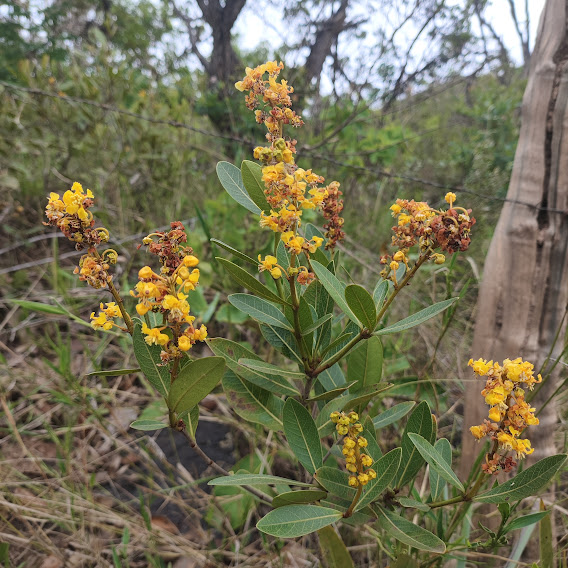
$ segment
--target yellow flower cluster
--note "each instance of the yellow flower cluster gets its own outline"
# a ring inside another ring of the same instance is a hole
[[[79,267],[75,269],[74,273],[79,274],[79,278],[95,288],[102,288],[109,284],[111,277],[108,272],[109,265],[116,263],[117,253],[110,248],[99,255],[95,248],[101,243],[109,242],[109,231],[103,227],[94,228],[94,218],[89,209],[94,204],[94,196],[90,188],[85,191],[80,183],[75,182],[70,190],[66,191],[61,198],[59,194],[52,192],[49,197],[45,211],[48,221],[45,225],[56,226],[68,239],[74,243],[77,250],[89,249],[87,253],[80,258]]]
[[[106,309],[101,301],[100,306],[100,310],[96,317],[93,311],[90,316],[92,329],[102,329],[107,331],[116,325],[113,320],[114,318],[121,317],[120,309],[115,302],[106,303]],[[116,327],[123,329],[120,325]]]
[[[477,440],[489,435],[496,443],[498,448],[506,452],[514,451],[518,460],[534,451],[528,439],[519,439],[524,430],[531,425],[538,425],[539,421],[534,414],[535,408],[525,401],[525,391],[521,385],[532,390],[535,384],[539,383],[543,380],[539,374],[535,379],[534,372],[534,366],[529,362],[518,358],[514,360],[505,359],[502,365],[496,362],[479,359],[475,362],[471,358],[468,364],[478,376],[487,376],[485,388],[481,392],[487,405],[490,406],[489,419],[479,426],[471,426],[470,431]],[[499,456],[494,455],[485,465],[484,469],[490,473],[495,473],[504,468]]]
[[[279,279],[282,275],[282,271],[281,267],[277,263],[277,258],[271,255],[267,255],[263,261],[260,254],[258,255],[259,265],[259,272],[268,271],[274,279]]]
[[[207,336],[207,329],[203,324],[199,329],[193,326],[194,316],[189,315],[190,309],[186,293],[198,286],[200,271],[195,267],[199,261],[193,254],[186,254],[173,272],[166,274],[157,274],[148,266],[144,266],[138,273],[139,280],[134,289],[129,293],[139,301],[135,309],[139,315],[143,316],[150,311],[162,313],[167,325],[157,328],[151,328],[144,324],[141,331],[146,335],[145,340],[149,345],[160,345],[166,347],[162,356],[163,361],[180,356],[180,352],[188,351],[196,341],[203,341]],[[170,337],[162,331],[170,326],[174,331],[175,340],[170,341]]]
[[[368,445],[368,440],[360,435],[364,428],[359,422],[359,417],[357,413],[351,412],[346,415],[344,412],[332,412],[330,416],[331,420],[335,423],[338,434],[344,436],[342,453],[345,457],[346,463],[346,469],[353,474],[349,478],[349,485],[352,487],[358,487],[363,486],[376,477],[376,473],[373,469],[369,469],[373,462],[372,458],[364,450]]]
[[[271,211],[267,213],[261,212],[260,224],[282,234],[282,239],[289,250],[294,254],[315,252],[322,244],[321,240],[312,240],[308,243],[296,233],[301,224],[302,211],[306,209],[321,209],[328,220],[332,214],[337,216],[338,208],[336,204],[339,184],[333,181],[333,191],[334,203],[332,208],[327,202],[330,195],[329,187],[319,187],[325,179],[311,171],[300,168],[295,164],[296,140],[283,137],[283,125],[297,127],[303,125],[302,119],[290,108],[291,104],[290,94],[294,90],[283,80],[277,81],[278,76],[284,65],[273,60],[253,69],[247,68],[245,77],[234,85],[239,90],[248,92],[246,98],[247,108],[254,110],[257,122],[264,123],[268,130],[267,139],[270,146],[254,148],[254,157],[262,163],[262,179],[265,187],[264,192]],[[337,240],[344,235],[336,229],[337,219],[333,222],[333,229],[327,232],[329,249],[334,247]],[[257,109],[262,103],[264,108]]]

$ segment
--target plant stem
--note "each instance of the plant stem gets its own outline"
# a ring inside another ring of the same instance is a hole
[[[107,282],[108,287],[114,299],[117,304],[127,327],[129,334],[132,335],[134,330],[133,323],[131,319],[124,306],[123,301],[119,293],[111,279],[109,278]]]
[[[420,267],[430,256],[432,251],[429,247],[419,258],[413,267],[397,285],[378,313],[376,322],[378,324],[392,303],[394,299],[398,294],[415,274]],[[371,332],[364,328],[338,352],[311,372],[310,375],[315,377],[325,370],[332,366],[340,360],[356,345],[363,339],[367,339],[371,336]]]
[[[218,464],[205,453],[197,443],[195,439],[193,439],[185,429],[185,426],[181,425],[176,428],[186,439],[193,450],[203,459],[206,464],[214,469],[218,473],[225,476],[230,476],[231,473]],[[247,491],[262,501],[266,504],[271,505],[272,501],[272,497],[259,490],[256,489],[250,486],[241,486]]]
[[[358,502],[361,496],[363,487],[360,483],[359,485],[356,494],[354,497],[352,502],[348,509],[343,515],[344,518],[349,518],[353,513],[354,508]]]
[[[462,495],[449,499],[430,503],[427,505],[432,509],[441,507],[452,504],[459,503],[464,501],[465,497],[466,496]]]

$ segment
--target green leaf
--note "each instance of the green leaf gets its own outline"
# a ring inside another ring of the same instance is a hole
[[[309,411],[297,401],[289,397],[284,405],[283,416],[283,421],[284,431],[290,447],[299,461],[312,474],[323,465],[323,454],[317,427]]]
[[[298,371],[293,371],[272,365],[261,360],[257,360],[244,358],[238,360],[239,364],[248,368],[260,371],[266,374],[282,376],[298,380],[304,380],[307,376],[303,373]]]
[[[251,198],[244,187],[241,175],[241,170],[237,167],[225,161],[220,161],[217,165],[216,169],[218,177],[223,187],[232,198],[238,203],[254,214],[260,215],[261,210]]]
[[[387,327],[374,332],[374,335],[380,336],[395,333],[412,328],[424,322],[445,310],[458,300],[458,298],[452,298],[432,305],[398,322]]]
[[[216,257],[219,263],[223,265],[227,271],[233,278],[237,282],[242,286],[254,293],[258,296],[273,302],[286,304],[287,302],[274,293],[262,284],[255,278],[243,269],[235,264],[222,257]]]
[[[360,406],[364,407],[380,393],[391,389],[394,385],[390,384],[384,384],[382,385],[374,385],[363,389],[354,394],[344,407],[342,410],[352,409]]]
[[[408,436],[426,462],[444,479],[463,493],[465,492],[465,488],[452,470],[450,465],[446,461],[440,452],[426,440],[418,434],[410,432]]]
[[[435,468],[430,468],[429,472],[430,490],[433,501],[438,500],[442,495],[445,485],[443,478],[439,475]],[[435,448],[451,469],[452,461],[452,450],[450,442],[446,438],[442,438],[437,440],[434,446]]]
[[[311,264],[312,268],[318,279],[338,306],[352,321],[360,326],[360,322],[351,310],[345,299],[343,286],[339,280],[325,267],[316,261],[312,261]]]
[[[408,508],[415,508],[422,511],[427,512],[431,510],[428,505],[418,500],[406,497],[399,497],[397,500],[399,504],[403,507]]]
[[[295,339],[293,335],[289,330],[279,327],[261,323],[260,328],[262,334],[266,341],[281,352],[284,355],[290,359],[294,360],[301,365],[303,365],[302,359],[298,351]]]
[[[132,368],[130,369],[107,370],[105,371],[94,371],[85,375],[86,377],[97,376],[119,376],[136,373],[142,370],[139,368]]]
[[[425,439],[429,441],[432,439],[433,429],[433,425],[431,412],[427,402],[423,400],[414,410],[410,416],[402,437],[401,445],[403,454],[400,467],[396,477],[396,488],[400,488],[412,479],[423,465],[425,461],[414,444],[413,444],[408,435],[410,433],[418,433]]]
[[[358,511],[374,501],[385,491],[393,479],[397,472],[400,464],[402,453],[402,448],[395,448],[383,456],[373,464],[372,468],[376,471],[377,477],[369,482],[365,487],[361,498],[355,507],[355,511]]]
[[[312,490],[303,490],[291,491],[280,494],[273,498],[272,505],[275,508],[293,504],[312,503],[327,498],[327,492],[322,490],[314,489]]]
[[[307,335],[314,332],[315,331],[320,327],[327,322],[332,319],[333,315],[331,314],[327,314],[322,317],[318,319],[311,325],[306,328],[307,329],[302,330],[302,335]]]
[[[375,328],[377,323],[376,321],[377,315],[374,301],[370,294],[361,285],[351,284],[345,288],[345,298],[348,305],[353,313],[366,329],[372,332]]]
[[[170,384],[170,375],[169,368],[162,364],[160,353],[163,349],[157,345],[148,345],[145,340],[145,337],[141,330],[142,326],[141,321],[135,317],[134,322],[133,343],[134,355],[142,371],[151,384],[155,387],[158,392],[166,398],[168,395]]]
[[[342,539],[330,525],[318,530],[320,548],[322,556],[326,564],[330,568],[355,568],[351,557]]]
[[[225,361],[223,357],[206,357],[195,360],[184,367],[179,373],[172,385],[170,391],[168,398],[168,406],[171,410],[180,414],[190,410],[209,394],[221,380],[223,376],[225,368]]]
[[[59,306],[54,306],[50,304],[42,303],[33,301],[13,299],[7,299],[9,303],[17,305],[25,309],[32,311],[56,315],[63,315],[67,314],[67,310]]]
[[[348,359],[348,367],[347,376],[349,381],[356,381],[355,385],[349,391],[353,393],[360,391],[366,387],[373,386],[381,381],[383,361],[383,350],[381,340],[377,337],[372,337],[367,340],[359,343],[351,352]]]
[[[505,526],[503,530],[503,534],[529,526],[538,522],[550,514],[550,511],[540,511],[540,512],[529,514],[519,517],[515,519]]]
[[[564,464],[568,456],[565,454],[559,454],[542,459],[532,466],[520,473],[510,480],[490,490],[476,496],[473,500],[478,502],[487,503],[496,503],[517,501],[536,494],[542,488],[553,478],[556,473]]]
[[[356,493],[355,489],[349,486],[348,482],[349,476],[346,472],[333,467],[323,466],[316,471],[314,477],[319,484],[332,494],[340,497],[350,502],[352,501]]]
[[[383,454],[377,442],[376,433],[372,425],[372,421],[368,415],[363,422],[363,427],[362,436],[367,439],[368,444],[366,448],[366,452],[370,455],[374,462],[378,461],[383,455]]]
[[[387,280],[379,280],[373,292],[373,299],[375,303],[377,310],[380,310],[383,304],[388,293],[389,289],[392,285],[392,282]]]
[[[342,513],[330,508],[313,505],[288,505],[274,510],[270,512],[258,522],[256,526],[260,531],[270,535],[282,538],[293,538],[305,535],[316,531],[337,521],[342,517]]]
[[[262,169],[260,165],[254,162],[248,160],[244,160],[241,165],[241,173],[243,184],[253,202],[263,211],[271,210],[266,198],[264,191],[265,187],[264,183],[262,180]]]
[[[147,419],[140,419],[134,421],[130,424],[130,428],[137,430],[146,431],[150,431],[157,430],[170,427],[162,421]]]
[[[346,380],[341,368],[337,362],[331,367],[327,369],[318,375],[318,383],[322,386],[324,390],[329,391],[342,387],[346,386]]]
[[[233,247],[215,238],[211,238],[210,242],[215,244],[231,253],[234,256],[245,262],[254,266],[258,268],[259,262],[254,260],[253,258],[239,251]]]
[[[227,296],[230,303],[238,309],[247,314],[258,321],[271,325],[282,327],[292,331],[293,329],[288,322],[280,310],[273,304],[261,298],[247,294],[238,293]]]
[[[236,372],[254,384],[273,393],[296,396],[300,394],[298,389],[285,378],[286,372],[275,373],[271,372],[264,367],[273,367],[264,362],[251,359],[239,359],[239,364],[242,368]],[[242,371],[243,367],[247,370],[244,374]],[[305,379],[305,374],[300,377]]]
[[[414,401],[407,401],[395,405],[377,416],[373,419],[373,423],[376,430],[387,426],[397,421],[406,415],[416,404]]]
[[[277,476],[262,474],[242,473],[244,474],[237,474],[216,478],[209,481],[207,485],[232,486],[241,486],[246,485],[251,486],[272,484],[270,485],[284,484],[308,487],[312,487],[310,484]]]
[[[260,424],[271,430],[282,430],[282,421],[283,401],[267,391],[253,384],[229,371],[225,373],[222,382],[223,388],[231,407],[239,416],[248,421]]]
[[[553,541],[552,520],[552,516],[547,516],[540,521],[539,532],[539,546],[540,552],[541,568],[553,568],[555,565],[554,554],[555,556],[555,547]],[[544,504],[541,499],[540,504],[541,513],[544,509]]]
[[[352,382],[346,384],[342,387],[321,393],[321,394],[314,396],[306,400],[310,401],[331,400],[339,396],[356,383]]]
[[[189,412],[184,414],[183,419],[186,426],[187,433],[189,434],[192,439],[195,439],[196,431],[198,425],[199,417],[199,405],[195,405]]]
[[[377,513],[379,517],[378,522],[383,529],[391,536],[397,540],[416,549],[439,554],[445,553],[446,548],[445,543],[432,533],[408,520],[392,512],[377,506],[374,509]]]

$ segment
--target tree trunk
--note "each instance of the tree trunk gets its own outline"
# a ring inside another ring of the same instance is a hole
[[[547,0],[540,22],[535,48],[532,54],[527,85],[522,104],[522,125],[507,197],[486,258],[483,279],[479,295],[472,357],[500,360],[519,357],[533,362],[538,371],[552,346],[567,305],[568,225],[568,137],[564,131],[568,126],[568,42],[567,34],[568,0]],[[465,412],[463,428],[463,453],[460,469],[461,477],[466,478],[480,447],[468,431],[470,426],[482,423],[488,410],[480,395],[484,382],[478,380],[467,383]],[[552,401],[540,415],[540,426],[531,427],[527,433],[535,449],[531,459],[535,460],[554,453],[554,428],[556,421],[556,409]],[[552,394],[554,381],[551,377],[531,404],[537,408]],[[557,358],[563,347],[562,333],[551,357]]]

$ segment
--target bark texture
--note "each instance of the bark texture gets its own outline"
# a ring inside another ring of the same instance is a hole
[[[531,60],[527,85],[522,104],[522,124],[507,199],[535,205],[531,207],[513,202],[505,202],[486,260],[480,291],[471,357],[499,360],[521,356],[530,361],[539,369],[553,343],[568,301],[567,269],[568,265],[568,139],[568,29],[568,0],[547,0],[540,22],[536,43]],[[468,431],[471,425],[480,424],[487,415],[487,407],[479,395],[484,383],[480,380],[467,382],[461,472],[465,479],[480,448]],[[540,416],[540,426],[531,428],[529,435],[536,452],[530,457],[534,461],[555,453],[553,434],[556,421],[556,410],[552,402]],[[537,407],[551,395],[555,380],[551,378],[532,404]],[[562,334],[552,356],[556,358],[562,349]]]

